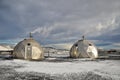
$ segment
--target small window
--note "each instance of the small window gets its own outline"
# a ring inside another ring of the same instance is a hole
[[[29,43],[26,45],[30,46],[32,44]]]
[[[92,46],[92,44],[89,44],[89,46]]]
[[[76,48],[78,45],[79,44],[75,44]]]

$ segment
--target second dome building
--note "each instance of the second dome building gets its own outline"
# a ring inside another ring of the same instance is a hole
[[[79,40],[74,44],[73,45],[71,48],[70,53],[70,57],[73,58],[98,58],[98,53],[97,49],[94,44],[88,41],[83,38],[82,40]]]

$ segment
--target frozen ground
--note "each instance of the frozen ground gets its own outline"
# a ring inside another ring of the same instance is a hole
[[[53,80],[120,80],[120,60],[91,60],[87,58],[85,59],[77,59],[61,58],[57,58],[51,57],[53,58],[46,58],[45,60],[41,61],[29,61],[16,59],[10,60],[0,60],[0,80],[19,80]]]

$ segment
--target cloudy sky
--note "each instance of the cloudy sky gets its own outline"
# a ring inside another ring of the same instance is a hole
[[[29,36],[29,32],[32,32],[32,34],[37,41],[40,42],[41,45],[46,46],[51,46],[59,48],[68,48],[76,41],[80,39],[82,35],[85,35],[86,39],[87,39],[95,43],[97,47],[104,48],[120,48],[120,0],[0,0],[0,43],[6,43],[15,44],[21,40],[28,37]]]

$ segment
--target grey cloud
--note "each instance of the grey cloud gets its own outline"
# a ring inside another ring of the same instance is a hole
[[[84,35],[89,39],[96,40],[107,40],[111,42],[120,42],[115,40],[119,35],[119,30],[118,30],[120,26],[119,18],[120,14],[120,1],[118,0],[58,0],[18,0],[1,0],[0,6],[2,9],[0,11],[0,26],[1,28],[0,33],[3,31],[8,33],[4,33],[0,34],[1,39],[20,38],[18,37],[24,38],[27,36],[29,32],[33,32],[33,35],[35,39],[37,39],[40,43],[45,44],[49,44],[53,43],[55,44],[60,43],[58,44],[68,43],[72,43],[77,40],[80,39],[82,35]],[[112,36],[110,36],[106,39],[104,37],[111,34],[109,33],[115,34],[113,39],[109,38]],[[115,23],[111,23],[113,19],[115,19]],[[7,6],[6,8],[2,8],[2,7]],[[119,37],[118,40],[120,40]]]

